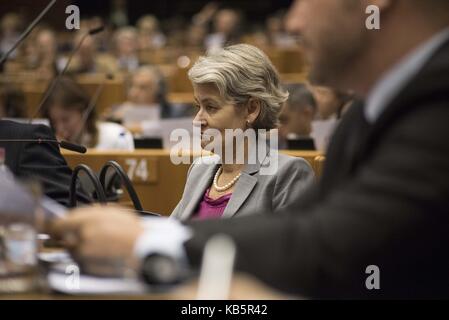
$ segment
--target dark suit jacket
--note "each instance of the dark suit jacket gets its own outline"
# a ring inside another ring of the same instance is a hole
[[[352,129],[361,121],[356,119],[359,106],[353,106],[345,116],[335,134],[328,151],[326,168],[319,184],[306,191],[286,213],[264,217],[258,216],[225,221],[190,224],[195,235],[185,246],[192,265],[198,265],[206,239],[216,233],[226,233],[235,239],[238,250],[236,268],[251,273],[270,284],[285,291],[321,298],[334,297],[407,298],[449,297],[449,42],[444,44],[420,72],[394,99],[375,123],[369,126],[358,142],[351,148]],[[380,268],[380,290],[368,291],[364,283],[369,275],[365,271],[370,264]]]
[[[60,153],[58,145],[54,143],[22,142],[0,142],[0,148],[4,148],[6,152],[6,164],[15,175],[20,178],[34,178],[42,184],[43,192],[50,198],[66,206],[68,205],[69,189],[72,171],[67,165],[65,160]],[[50,128],[42,125],[35,125],[21,124],[10,121],[0,120],[0,140],[17,139],[27,140],[29,139],[56,140]],[[83,194],[79,193],[77,198],[84,202],[89,201]]]

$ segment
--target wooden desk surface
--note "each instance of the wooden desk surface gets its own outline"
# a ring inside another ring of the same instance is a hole
[[[172,163],[169,150],[137,150],[133,152],[119,151],[103,151],[89,150],[85,155],[64,151],[62,152],[70,167],[74,167],[82,163],[87,165],[97,172],[99,172],[104,164],[108,161],[112,160],[118,162],[128,174],[137,192],[145,210],[159,213],[165,215],[169,215],[181,199],[185,184],[187,174],[190,164],[184,164],[176,165]],[[318,166],[322,164],[315,161],[321,156],[321,152],[301,151],[287,151],[282,153],[297,157],[301,157],[308,161],[317,173],[322,172]],[[125,201],[129,201],[128,197]]]
[[[160,294],[153,293],[138,295],[68,295],[53,293],[34,293],[5,295],[0,295],[0,299],[5,300],[193,300],[197,299],[198,285],[198,281],[195,280],[171,292]],[[298,297],[287,296],[269,287],[250,276],[237,274],[233,279],[230,290],[229,300],[277,300],[298,299]]]

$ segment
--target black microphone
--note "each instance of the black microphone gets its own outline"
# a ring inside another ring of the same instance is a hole
[[[84,154],[87,152],[87,148],[81,145],[76,144],[65,141],[63,141],[63,140],[59,142],[59,146],[64,149],[75,152],[79,153]]]
[[[44,105],[50,96],[53,91],[55,87],[58,83],[67,70],[73,58],[85,40],[88,36],[92,36],[104,30],[104,25],[90,30],[84,34],[80,40],[77,45],[71,53],[64,67],[52,81],[40,103],[30,119],[30,124],[36,116],[40,113]]]
[[[104,90],[105,85],[108,80],[112,80],[114,79],[114,75],[110,73],[108,73],[103,80],[96,90],[90,101],[88,106],[84,113],[83,113],[81,121],[81,125],[80,127],[74,136],[74,141],[78,141],[82,134],[84,128],[87,122],[89,117],[96,105],[101,95]]]
[[[52,0],[44,9],[39,15],[29,26],[20,36],[19,38],[13,46],[4,54],[0,60],[0,68],[1,68],[11,54],[24,40],[33,30],[37,25],[43,18],[54,5],[56,2],[56,0]]]
[[[35,142],[39,144],[46,143],[56,143],[60,148],[64,149],[78,153],[85,154],[87,151],[86,147],[72,143],[65,141],[61,141],[49,139],[0,139],[0,143],[12,143],[31,142]]]

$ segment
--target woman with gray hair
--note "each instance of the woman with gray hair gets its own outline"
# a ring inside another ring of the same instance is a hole
[[[277,211],[293,202],[313,177],[313,171],[304,159],[285,156],[270,148],[259,149],[267,144],[260,142],[265,132],[276,128],[278,124],[278,115],[289,94],[282,89],[277,71],[265,54],[254,46],[241,44],[231,46],[209,53],[198,60],[189,72],[189,77],[192,83],[197,107],[197,113],[193,123],[201,130],[201,146],[207,150],[211,139],[215,143],[220,140],[219,147],[214,149],[215,153],[222,155],[217,162],[202,158],[197,159],[189,170],[183,197],[173,212],[172,217],[183,220],[239,217],[251,214],[258,214]],[[231,136],[227,134],[230,130],[246,137],[256,136],[256,140],[248,138],[241,140],[238,134]],[[269,134],[271,146],[273,136]],[[270,167],[275,170],[264,170]]]

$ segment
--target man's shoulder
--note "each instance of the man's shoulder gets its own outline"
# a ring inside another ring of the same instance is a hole
[[[0,120],[0,134],[2,138],[3,138],[11,136],[16,136],[18,132],[19,133],[26,131],[28,126],[27,125],[8,120]]]
[[[0,120],[0,136],[3,138],[9,137],[17,139],[21,138],[26,139],[39,138],[38,136],[39,134],[44,135],[42,134],[48,135],[51,133],[51,129],[44,125],[40,125],[21,123],[8,120]]]
[[[427,63],[417,75],[406,87],[398,97],[396,98],[395,103],[399,105],[406,105],[405,108],[414,109],[409,107],[412,104],[419,106],[426,104],[432,105],[442,102],[447,102],[449,89],[449,39],[442,46]]]
[[[449,110],[448,106],[449,102],[449,41],[447,41],[434,55],[421,70],[403,89],[393,100],[377,120],[375,124],[377,128],[394,127],[400,128],[409,132],[414,132],[422,136],[428,134],[432,135],[438,128],[443,116],[446,121]],[[425,126],[427,130],[422,129]]]

